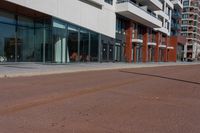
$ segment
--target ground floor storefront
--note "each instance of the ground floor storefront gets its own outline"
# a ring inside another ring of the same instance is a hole
[[[36,62],[59,63],[84,62],[105,62],[122,61],[123,47],[120,45],[115,45],[115,39],[77,25],[56,18],[30,9],[9,3],[1,2],[0,11],[0,62]]]

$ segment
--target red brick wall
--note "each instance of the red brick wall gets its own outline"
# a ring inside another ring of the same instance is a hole
[[[132,22],[131,21],[127,21],[126,28],[126,32],[125,30],[126,34],[126,38],[125,53],[125,57],[126,61],[130,63],[131,62],[132,52],[132,29],[133,31]]]
[[[148,41],[148,37],[147,28],[145,28],[143,32],[143,52],[142,50],[143,61],[144,63],[147,62],[147,56],[148,44],[147,46]]]
[[[158,32],[156,34],[156,41],[155,54],[155,60],[154,58],[155,62],[157,62],[159,61],[159,46],[161,34]]]
[[[176,62],[176,57],[177,59],[176,54],[177,56],[176,50],[177,52],[177,46],[178,42],[177,41],[177,37],[170,37],[170,46],[174,47],[174,49],[169,49],[168,52],[168,61],[171,62]]]

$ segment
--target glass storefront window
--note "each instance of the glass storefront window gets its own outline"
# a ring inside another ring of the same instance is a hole
[[[0,23],[11,24],[16,24],[15,15],[10,13],[6,12],[0,10]]]
[[[94,33],[91,33],[90,36],[90,61],[94,62],[98,61],[99,49],[99,35]]]
[[[52,54],[53,56],[52,47],[52,32],[51,23],[51,19],[43,19],[35,21],[35,46],[34,50],[35,49],[34,53],[35,55],[35,60],[38,62],[52,62]]]
[[[46,44],[51,44],[49,40],[51,32],[51,30],[49,30],[50,25],[49,27],[50,22],[48,25],[48,29],[44,26],[47,21],[45,21],[42,18],[38,19],[42,22],[37,21],[32,18],[21,16],[13,13],[9,13],[0,11],[0,56],[1,60],[0,62],[4,61],[13,62],[34,62],[38,61],[39,62],[43,61],[44,57],[43,53],[44,53],[43,47],[44,42]],[[49,21],[51,19],[48,19],[48,23]]]
[[[67,45],[68,43],[69,58],[70,62],[75,62],[79,61],[78,52],[78,38],[79,38],[78,36],[79,32],[78,34],[78,30],[77,28],[73,26],[69,26],[68,29],[68,40]]]
[[[49,16],[34,17],[28,17],[20,15],[16,13],[12,13],[4,12],[0,10],[0,62],[7,62],[5,61],[14,62],[53,62],[58,63],[81,62],[89,62],[87,61],[95,62],[99,61],[100,57],[99,48],[100,42],[99,38],[101,36],[97,33],[81,27],[70,24],[69,23]],[[105,40],[106,49],[105,54],[105,61],[114,61],[114,43],[110,43],[114,40],[108,36]]]
[[[53,39],[54,55],[54,62],[59,63],[65,63],[66,61],[66,56],[68,59],[66,48],[66,40],[67,34],[66,25],[63,23],[56,21],[54,21],[53,24]]]
[[[14,62],[15,60],[15,53],[16,49],[15,44],[15,26],[11,25],[5,24],[0,23],[0,54],[1,60],[0,62]]]
[[[89,32],[85,30],[81,30],[80,33],[80,53],[79,60],[82,62],[86,62],[90,60],[89,55]]]
[[[28,62],[30,62],[35,61],[34,56],[34,36],[33,38],[34,34],[34,24],[33,20],[20,16],[18,18],[17,35],[17,61]]]
[[[15,44],[16,30],[16,26],[14,25],[15,21],[15,18],[13,14],[8,13],[1,11],[0,12],[0,60],[1,58],[0,62],[14,62],[15,60],[15,54],[16,48]]]

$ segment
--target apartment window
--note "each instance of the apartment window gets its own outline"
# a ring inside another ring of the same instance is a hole
[[[190,8],[184,7],[183,10],[183,12],[189,12],[190,10]]]
[[[185,27],[182,27],[182,31],[187,31],[187,27],[183,26]]]
[[[198,18],[197,14],[196,16],[195,14],[194,19],[197,20]]]
[[[183,34],[181,35],[186,37],[188,35],[185,33],[181,33]]]
[[[194,22],[194,26],[197,26],[197,22]]]
[[[111,5],[113,4],[113,0],[104,0],[105,2]]]
[[[184,1],[183,4],[183,6],[189,6],[189,1]]]
[[[188,22],[187,20],[183,20],[185,21],[181,21],[183,22],[181,23],[185,25],[189,23]]]
[[[182,17],[184,19],[189,17],[189,15],[187,14],[183,14]]]

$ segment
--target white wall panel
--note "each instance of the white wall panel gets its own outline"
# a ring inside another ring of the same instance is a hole
[[[103,3],[102,9],[97,8],[88,4],[82,2],[78,0],[6,0],[8,1],[39,11],[53,16],[70,22],[92,30],[106,35],[114,38],[115,36],[115,26],[116,16],[114,11],[114,7],[109,5],[105,3]]]

